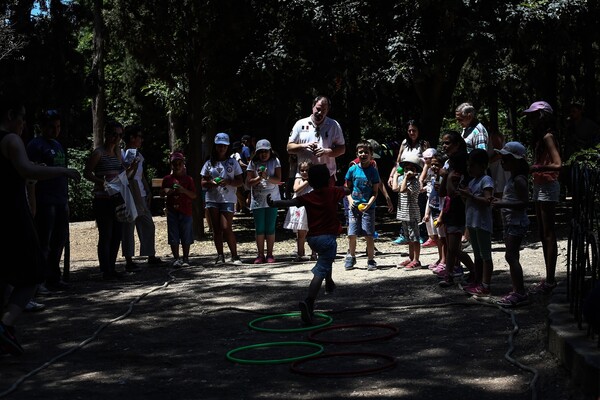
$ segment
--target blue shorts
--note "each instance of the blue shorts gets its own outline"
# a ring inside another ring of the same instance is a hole
[[[186,245],[190,245],[194,243],[193,226],[193,217],[177,212],[167,210],[167,218],[168,240],[169,245],[179,246],[179,244]]]
[[[318,258],[316,264],[311,270],[314,275],[320,278],[325,278],[328,274],[332,272],[332,266],[337,253],[337,235],[330,234],[328,235],[308,236],[306,240],[312,250],[318,254]]]
[[[210,202],[206,202],[205,207],[206,208],[216,208],[221,212],[229,212],[234,213],[235,207],[235,203],[226,203]]]
[[[348,235],[353,236],[373,236],[375,229],[375,207],[371,206],[366,212],[361,212],[354,208],[350,208],[348,211]]]
[[[508,236],[517,236],[523,238],[526,236],[528,228],[526,226],[516,225],[505,225],[503,229],[503,235],[505,239]]]
[[[532,197],[533,201],[546,202],[558,202],[560,193],[560,185],[558,181],[553,181],[545,183],[533,185],[533,192]]]

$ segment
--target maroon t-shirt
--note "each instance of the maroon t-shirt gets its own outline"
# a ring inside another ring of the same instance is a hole
[[[182,194],[178,194],[174,192],[170,192],[167,196],[166,203],[167,210],[179,212],[192,217],[192,200],[187,196]],[[171,174],[164,177],[162,183],[162,188],[172,188],[175,183],[190,191],[196,192],[195,184],[192,178],[188,175],[177,177]]]
[[[315,236],[329,234],[338,235],[342,233],[342,227],[338,215],[339,201],[346,196],[344,188],[337,186],[332,187],[325,187],[320,189],[316,189],[304,195],[297,197],[300,205],[305,207],[307,216],[309,230],[306,236]]]

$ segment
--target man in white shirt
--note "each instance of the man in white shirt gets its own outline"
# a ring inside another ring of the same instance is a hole
[[[335,158],[345,153],[345,141],[341,127],[336,120],[327,117],[331,104],[330,100],[324,96],[317,96],[313,101],[312,110],[312,114],[308,117],[298,120],[294,125],[290,134],[287,147],[288,153],[297,155],[299,165],[304,159],[309,159],[315,164],[326,164],[330,173],[330,185],[334,187],[336,180],[336,175],[337,167]]]

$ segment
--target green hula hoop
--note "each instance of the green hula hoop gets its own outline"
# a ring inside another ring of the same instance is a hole
[[[314,317],[318,317],[325,320],[321,324],[308,326],[299,328],[285,328],[281,329],[267,328],[260,327],[255,324],[266,320],[279,318],[286,317],[299,317],[301,312],[291,312],[293,313],[288,313],[272,315],[261,317],[251,321],[248,325],[250,328],[258,331],[269,332],[296,332],[307,331],[321,328],[329,325],[333,322],[333,318],[326,314],[322,313],[314,313]]]
[[[226,356],[230,361],[241,364],[279,364],[292,362],[308,358],[319,355],[324,351],[324,347],[319,344],[311,342],[290,341],[288,342],[277,342],[263,343],[245,346],[234,349],[228,352]],[[233,354],[241,351],[258,348],[263,348],[274,347],[276,346],[301,346],[312,347],[318,349],[314,352],[306,355],[281,359],[266,359],[260,360],[244,359],[233,357]]]

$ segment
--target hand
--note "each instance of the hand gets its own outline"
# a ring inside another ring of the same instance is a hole
[[[393,213],[394,209],[394,207],[390,197],[387,197],[386,199],[387,209],[389,213]]]
[[[68,168],[67,171],[66,175],[67,177],[72,179],[77,183],[79,183],[81,179],[81,174],[77,170],[72,168]]]

